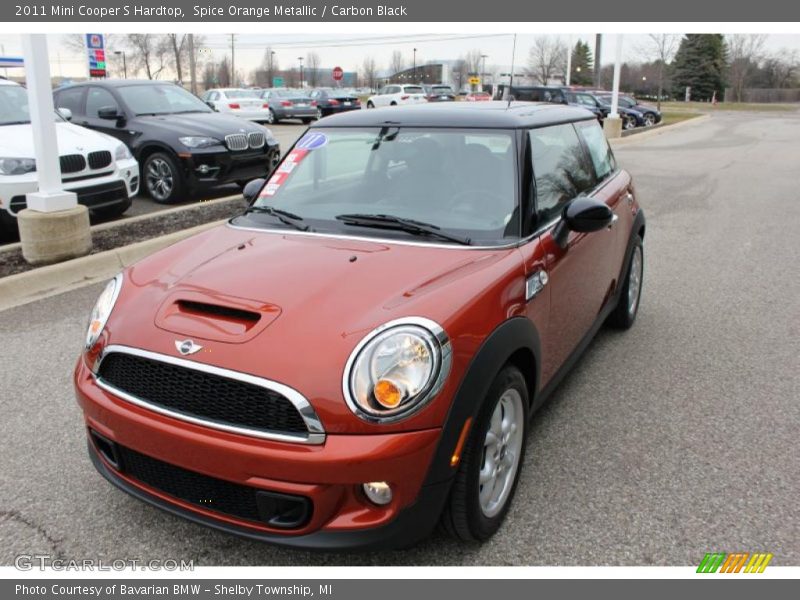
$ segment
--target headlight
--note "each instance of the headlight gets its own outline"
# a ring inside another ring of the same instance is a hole
[[[107,284],[93,308],[91,313],[85,343],[86,349],[90,349],[98,340],[108,320],[119,294],[122,283],[122,275],[119,274]]]
[[[375,422],[392,422],[409,416],[420,409],[440,390],[449,371],[451,360],[451,348],[446,333],[438,324],[427,319],[413,317],[387,323],[369,333],[356,347],[347,362],[343,382],[343,392],[349,407],[360,418]]]
[[[36,163],[34,159],[28,158],[4,158],[0,158],[0,174],[7,175],[19,175],[35,171],[36,169]]]
[[[128,148],[125,144],[119,144],[116,149],[114,155],[115,161],[124,160],[132,158],[132,154],[130,152]]]
[[[193,136],[187,137],[180,137],[179,140],[183,145],[189,148],[205,148],[222,144],[221,141],[211,137]]]

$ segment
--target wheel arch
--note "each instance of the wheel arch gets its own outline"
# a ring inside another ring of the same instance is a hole
[[[160,142],[152,141],[143,143],[135,149],[135,154],[136,158],[140,165],[142,167],[149,156],[157,152],[165,152],[179,164],[178,160],[178,156],[174,149]]]
[[[520,369],[528,386],[530,408],[534,407],[540,376],[540,339],[537,329],[531,320],[522,316],[510,318],[499,325],[488,335],[472,358],[454,396],[442,429],[438,448],[431,463],[426,481],[426,485],[440,482],[452,478],[458,467],[451,464],[451,458],[467,419],[476,418],[494,378],[504,366],[510,363]]]

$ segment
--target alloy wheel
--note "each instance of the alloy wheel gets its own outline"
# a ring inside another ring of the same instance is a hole
[[[174,175],[171,167],[166,160],[159,158],[155,158],[150,161],[147,168],[146,177],[146,183],[148,191],[156,200],[163,201],[167,200],[172,193],[174,185]]]
[[[519,466],[523,440],[524,425],[521,421],[524,417],[523,400],[517,389],[509,388],[500,397],[491,416],[490,424],[483,442],[483,454],[479,477],[478,493],[481,511],[488,518],[494,517],[502,511],[511,493]]]
[[[635,314],[638,306],[641,288],[643,269],[643,257],[641,245],[637,245],[634,249],[629,274],[628,297],[628,311],[631,316]]]

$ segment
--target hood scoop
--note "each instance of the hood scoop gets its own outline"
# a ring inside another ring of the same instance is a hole
[[[275,305],[258,301],[217,294],[208,294],[201,292],[180,291],[172,294],[166,299],[157,312],[155,322],[157,327],[180,336],[230,343],[243,343],[253,338],[274,321],[281,314],[281,309]]]

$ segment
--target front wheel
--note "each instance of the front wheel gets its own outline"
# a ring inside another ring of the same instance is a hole
[[[640,236],[636,235],[633,249],[628,270],[620,292],[617,305],[607,319],[610,326],[620,329],[627,329],[632,326],[637,316],[640,303],[644,266],[643,242]]]
[[[183,181],[177,163],[169,154],[162,152],[157,152],[147,156],[142,169],[145,186],[149,195],[158,204],[169,204],[177,201],[181,198],[183,190]]]
[[[637,125],[636,118],[629,115],[625,115],[623,122],[623,126],[625,130],[630,130],[634,129]]]
[[[367,108],[370,109],[375,108],[375,106],[373,102],[372,101],[368,101],[367,104]]]
[[[470,439],[464,451],[448,502],[441,518],[442,528],[457,539],[467,541],[483,541],[491,537],[500,527],[509,509],[517,484],[524,456],[529,404],[527,385],[521,372],[514,366],[506,365],[493,381],[477,419],[470,434]]]
[[[644,115],[644,125],[647,127],[651,127],[655,125],[656,123],[656,119],[655,115],[651,113],[648,113]]]

